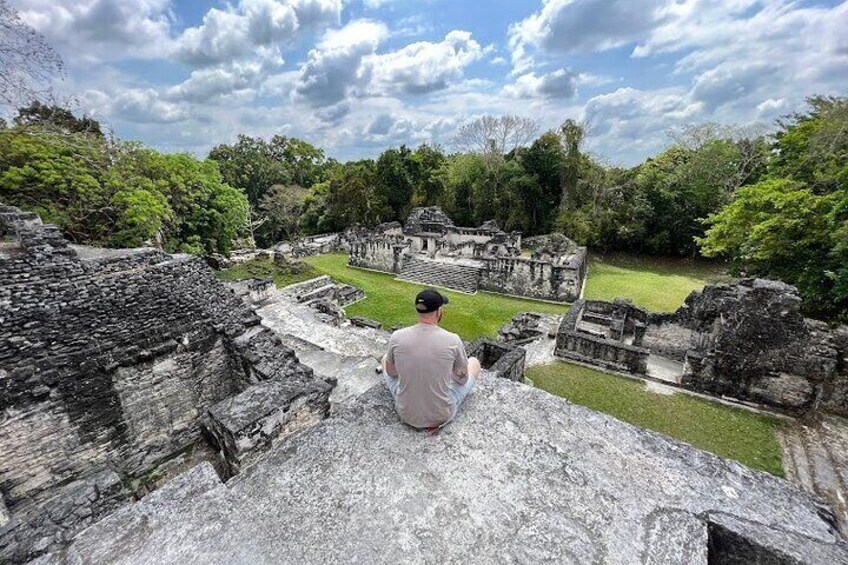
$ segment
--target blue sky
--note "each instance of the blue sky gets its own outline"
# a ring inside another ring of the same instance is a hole
[[[239,133],[263,136],[278,134],[302,137],[340,159],[376,156],[383,149],[401,144],[439,143],[448,149],[457,126],[482,114],[517,114],[537,120],[545,130],[571,117],[590,125],[589,150],[610,164],[634,164],[669,145],[668,129],[708,121],[744,126],[773,124],[775,118],[802,108],[805,97],[815,94],[848,95],[848,2],[771,0],[476,0],[232,0],[228,2],[189,0],[11,0],[25,21],[43,33],[66,61],[67,77],[55,86],[58,93],[111,126],[119,137],[140,140],[164,151],[189,151],[202,156],[215,144],[232,142]]]

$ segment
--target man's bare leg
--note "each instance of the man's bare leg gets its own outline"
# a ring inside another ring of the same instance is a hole
[[[387,374],[386,363],[387,365],[387,354],[384,354],[382,358],[381,357],[380,365],[377,369],[377,373],[382,373]]]
[[[475,357],[470,357],[468,360],[468,369],[469,375],[477,379],[480,377],[481,371],[481,365],[479,360]]]

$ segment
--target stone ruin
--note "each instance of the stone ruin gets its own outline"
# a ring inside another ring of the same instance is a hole
[[[72,248],[52,225],[42,225],[38,216],[10,207],[0,207],[0,466],[0,563],[21,562],[62,545],[77,531],[146,492],[147,488],[203,458],[211,459],[228,473],[234,473],[255,453],[326,415],[332,383],[316,378],[250,308],[219,283],[201,259],[146,249],[122,252]]]
[[[817,410],[848,417],[848,327],[830,329],[825,323],[805,318],[800,311],[801,300],[795,288],[779,282],[759,279],[747,279],[734,284],[713,285],[692,293],[681,308],[670,314],[650,313],[625,301],[578,301],[564,318],[558,331],[555,352],[557,356],[610,369],[651,376],[656,367],[673,369],[657,375],[664,381],[698,392],[758,405],[798,417]]]
[[[561,358],[597,365],[609,369],[642,374],[646,373],[649,351],[642,346],[648,316],[645,310],[637,307],[625,300],[618,299],[613,302],[581,299],[575,302],[562,322],[557,335],[555,354]]]
[[[524,349],[515,345],[486,338],[480,338],[466,347],[468,357],[476,357],[480,362],[482,369],[491,372],[497,377],[519,382],[524,382],[524,373],[526,354]]]
[[[547,241],[548,245],[539,248],[529,258],[521,256],[521,234],[517,232],[505,233],[491,220],[477,228],[459,227],[438,207],[415,208],[404,225],[394,222],[381,225],[366,234],[349,234],[350,265],[395,274],[401,279],[473,293],[479,290],[560,302],[571,302],[580,297],[587,270],[587,250],[563,236],[551,236]]]
[[[341,325],[345,319],[344,308],[364,298],[364,292],[360,289],[351,285],[337,283],[328,276],[321,276],[310,280],[288,286],[279,293],[282,298],[291,300],[308,306],[316,311],[318,319],[326,323],[337,326]]]
[[[328,284],[305,285],[290,293],[271,288],[255,301],[249,290],[239,295],[220,284],[200,259],[148,250],[108,251],[68,246],[55,229],[12,207],[0,210],[0,552],[2,563],[151,565],[252,563],[545,562],[645,564],[739,563],[848,564],[848,546],[837,531],[832,512],[817,499],[776,478],[587,409],[522,384],[525,349],[482,338],[467,348],[482,359],[486,374],[453,423],[434,438],[407,427],[395,415],[390,397],[374,375],[375,356],[384,352],[388,333],[373,327],[327,325],[302,298]],[[517,321],[544,332],[551,321],[527,315]],[[347,295],[325,288],[331,301]]]

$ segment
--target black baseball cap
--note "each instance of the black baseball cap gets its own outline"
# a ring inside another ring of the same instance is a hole
[[[420,313],[429,313],[434,312],[443,305],[448,304],[449,300],[448,297],[444,296],[434,289],[429,288],[422,291],[416,296],[415,303],[416,310]]]

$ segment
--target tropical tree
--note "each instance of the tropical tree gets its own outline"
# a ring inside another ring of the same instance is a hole
[[[260,236],[258,242],[261,246],[266,247],[285,239],[294,239],[301,231],[301,221],[309,193],[308,189],[295,185],[288,186],[282,185],[274,185],[262,198],[258,210],[264,221],[259,232]]]

